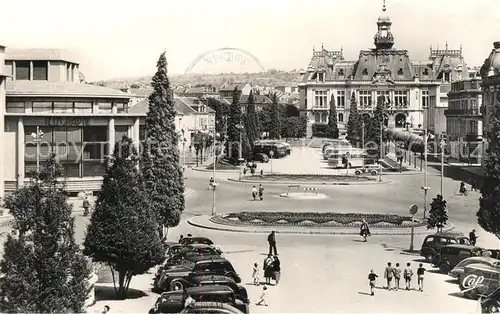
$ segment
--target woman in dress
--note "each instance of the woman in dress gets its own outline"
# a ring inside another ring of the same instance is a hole
[[[279,283],[281,275],[281,270],[280,261],[278,257],[279,256],[274,256],[273,268],[274,272],[274,278],[276,282],[276,286]]]
[[[364,242],[367,242],[367,238],[370,234],[369,226],[368,225],[365,219],[363,219],[362,222],[360,229],[360,235],[364,238]]]
[[[274,274],[273,258],[272,258],[271,254],[269,254],[264,261],[263,265],[264,275],[266,283],[266,284],[270,285],[271,283],[270,281]]]

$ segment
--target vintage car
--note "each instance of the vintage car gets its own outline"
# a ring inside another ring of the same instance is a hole
[[[208,238],[204,237],[185,237],[181,239],[179,243],[182,244],[186,245],[195,244],[206,244],[212,246],[214,245],[214,242]]]
[[[476,265],[478,264],[482,264],[490,266],[493,266],[499,263],[500,263],[500,260],[493,258],[480,256],[482,257],[473,257],[467,258],[458,263],[449,273],[449,276],[458,279],[459,285],[462,291],[463,290],[462,281],[465,267],[472,264]]]
[[[438,257],[434,260],[433,264],[439,268],[441,273],[448,274],[450,270],[454,268],[457,264],[467,258],[472,257],[478,257],[482,256],[485,250],[479,247],[467,245],[459,244],[452,244],[441,247],[440,253]]]
[[[469,239],[463,235],[452,234],[446,233],[441,233],[439,234],[434,234],[426,236],[423,242],[420,252],[421,256],[425,257],[426,261],[432,263],[439,255],[441,248],[446,245],[455,244],[461,244],[470,245]]]
[[[241,279],[234,269],[231,263],[227,260],[220,257],[209,259],[205,259],[196,261],[184,260],[181,265],[173,268],[164,268],[155,278],[153,284],[153,292],[169,291],[178,289],[179,290],[184,287],[183,282],[190,277],[197,277],[207,275],[220,275],[232,278],[236,283],[240,283]]]
[[[472,299],[476,299],[481,296],[485,296],[490,294],[500,287],[500,267],[496,264],[492,266],[487,265],[483,264],[471,264],[464,267],[463,278],[461,284],[463,293],[465,297]]]
[[[482,301],[481,300],[481,305],[482,313],[499,313],[500,311],[500,288],[498,288],[495,290],[490,294],[484,297]]]
[[[217,302],[196,302],[191,306],[185,309],[180,312],[182,314],[205,314],[209,313],[214,314],[245,314],[229,304]]]
[[[378,175],[380,170],[380,166],[376,164],[371,164],[373,165],[366,165],[363,167],[355,170],[355,175],[368,174],[374,175]]]
[[[200,286],[187,288],[184,290],[165,292],[160,295],[150,313],[180,313],[184,308],[185,300],[188,295],[198,302],[218,302],[228,304],[236,308],[245,314],[249,313],[249,308],[248,303],[236,298],[234,291],[230,287],[223,285],[213,285],[211,286]]]
[[[164,265],[163,264],[163,268],[172,268],[172,266],[176,266],[181,265],[183,260],[197,261],[199,260],[216,258],[222,256],[216,252],[212,252],[207,254],[200,254],[199,252],[195,251],[196,252],[190,251],[183,251],[168,258]]]
[[[183,244],[175,243],[165,243],[165,254],[167,257],[170,256],[177,254],[183,251],[187,251],[191,250],[191,247],[187,245]]]
[[[168,270],[171,271],[174,269],[181,269],[185,267],[185,262],[183,261],[188,261],[194,263],[201,261],[216,259],[220,258],[220,256],[218,255],[201,255],[191,252],[190,253],[184,256],[184,257],[179,263],[175,264],[169,264],[168,261],[169,260],[159,267],[156,273],[154,281],[158,281],[162,275],[164,270]]]

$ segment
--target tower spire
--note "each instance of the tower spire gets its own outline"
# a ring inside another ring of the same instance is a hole
[[[386,10],[386,0],[383,0],[383,2],[382,11],[385,12]]]

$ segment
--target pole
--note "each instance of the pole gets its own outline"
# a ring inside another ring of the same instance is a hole
[[[36,143],[36,165],[37,173],[39,173],[40,163],[40,138],[39,140],[40,133],[40,129],[38,125],[36,128],[36,139],[35,137]]]
[[[270,162],[270,172],[272,175],[273,171],[273,167],[272,169],[273,162],[273,158],[271,155]]]
[[[239,135],[239,146],[238,159],[239,164],[240,162],[239,168],[240,166],[239,173],[239,180],[241,180],[242,170],[242,160],[241,162],[242,156],[242,126],[240,122],[240,125],[239,130],[240,130]]]
[[[444,145],[441,145],[441,169],[440,186],[440,195],[444,196],[443,195],[443,186],[444,168]]]
[[[428,132],[427,126],[424,132],[424,218],[423,216],[424,220],[426,216],[427,204],[427,193],[428,189],[427,174],[427,165],[428,167],[427,160],[427,148],[428,144],[427,140]]]
[[[364,151],[365,147],[365,123],[366,122],[362,121],[362,148]]]
[[[412,222],[411,227],[411,235],[409,251],[412,252],[414,249],[414,223],[413,225],[414,220],[414,216],[412,214],[411,224]]]
[[[213,178],[212,195],[213,193],[212,202],[212,216],[215,214],[216,210],[216,183],[215,179],[216,173],[216,162],[217,158],[216,156],[215,141],[216,135],[215,128],[214,126],[213,137],[213,146],[214,150],[213,157]]]
[[[383,133],[382,135],[383,129],[383,119],[380,123],[380,152],[379,169],[379,182],[382,182],[382,164],[381,164],[383,157]]]

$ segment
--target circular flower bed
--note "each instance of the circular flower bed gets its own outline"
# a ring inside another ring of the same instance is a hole
[[[267,174],[263,176],[257,175],[246,176],[245,179],[249,180],[253,180],[284,181],[313,181],[311,182],[320,181],[338,181],[342,182],[363,181],[372,181],[376,179],[363,176],[358,176],[336,175],[324,175],[302,174]]]
[[[353,213],[334,213],[330,212],[326,213],[310,212],[242,212],[238,213],[231,213],[219,215],[211,218],[212,222],[216,223],[234,225],[245,225],[278,226],[283,225],[292,226],[305,226],[328,227],[359,227],[364,219],[371,228],[409,228],[412,224],[415,226],[424,226],[423,221],[418,221],[412,222],[410,216],[402,216],[391,214]]]

